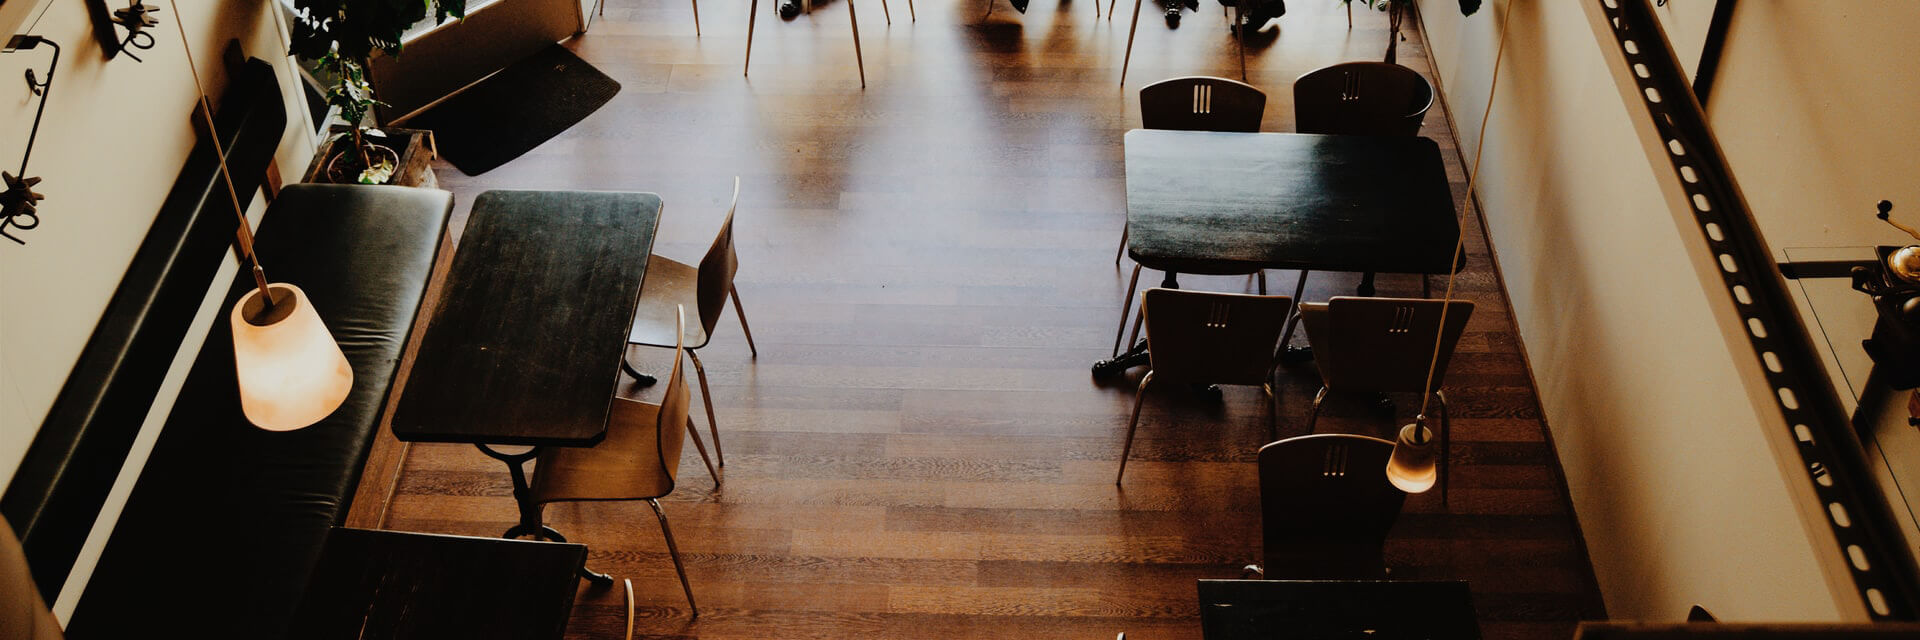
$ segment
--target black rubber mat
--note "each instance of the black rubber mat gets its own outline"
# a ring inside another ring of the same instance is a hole
[[[511,65],[458,94],[405,122],[404,127],[433,130],[439,153],[467,175],[477,175],[493,169],[520,156],[576,124],[610,100],[620,89],[619,83],[557,44]]]

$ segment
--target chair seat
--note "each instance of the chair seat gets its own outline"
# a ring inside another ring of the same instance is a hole
[[[699,308],[697,298],[698,268],[656,254],[649,258],[635,320],[628,339],[628,343],[659,347],[671,347],[675,345],[676,305],[684,305],[690,312]],[[691,322],[686,326],[684,344],[690,349],[704,347],[708,341],[708,335],[699,322]]]
[[[662,406],[617,398],[611,405],[606,439],[594,447],[546,447],[539,455],[532,483],[533,501],[539,503],[580,500],[637,500],[657,498],[673,491],[672,476],[677,475],[678,457],[677,444],[671,460],[662,460],[657,425]],[[663,478],[657,469],[664,462],[668,476]],[[673,425],[664,428],[678,430],[685,426]]]

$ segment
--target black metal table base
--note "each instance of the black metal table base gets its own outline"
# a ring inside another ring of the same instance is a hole
[[[507,464],[513,487],[513,495],[519,511],[519,522],[503,533],[502,537],[511,539],[531,535],[538,539],[559,542],[568,542],[560,532],[543,524],[543,507],[531,500],[531,490],[524,471],[524,463],[537,458],[539,447],[531,447],[527,452],[515,454],[498,452],[483,444],[475,444],[483,454]],[[598,586],[610,586],[614,579],[609,575],[595,572],[583,566],[579,575]]]
[[[636,384],[643,387],[655,384],[658,380],[653,376],[639,371],[631,366],[623,356],[621,363],[622,370],[636,379]]]

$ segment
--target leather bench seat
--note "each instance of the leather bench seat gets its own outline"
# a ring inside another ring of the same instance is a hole
[[[239,410],[229,318],[233,304],[254,285],[244,270],[233,282],[67,627],[69,638],[178,637],[221,638],[273,638],[283,636],[332,527],[344,520],[369,447],[377,430],[452,207],[452,195],[444,191],[384,186],[298,184],[286,187],[268,209],[255,241],[269,280],[303,288],[354,370],[354,387],[342,406],[322,422],[298,431],[270,432],[253,427]]]

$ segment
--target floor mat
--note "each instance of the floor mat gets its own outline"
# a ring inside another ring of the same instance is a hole
[[[467,175],[478,175],[515,159],[576,124],[610,100],[620,90],[620,84],[561,46],[554,45],[514,64],[405,122],[404,127],[433,130],[439,153]]]

